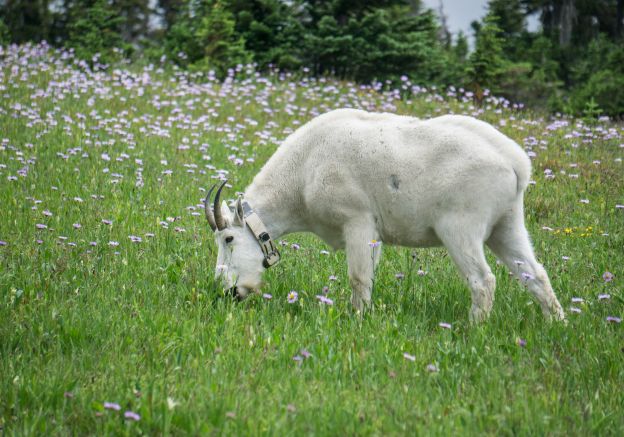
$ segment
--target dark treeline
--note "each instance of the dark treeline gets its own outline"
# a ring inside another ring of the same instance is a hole
[[[528,104],[571,113],[624,115],[624,51],[623,24],[624,0],[490,0],[482,21],[473,23],[475,46],[471,52],[464,34],[452,36],[446,27],[444,13],[425,9],[419,0],[0,0],[0,40],[2,44],[45,40],[54,45],[72,47],[78,57],[98,64],[114,62],[122,57],[142,58],[151,61],[169,60],[184,68],[214,72],[221,77],[238,64],[256,63],[258,69],[276,68],[293,71],[304,69],[313,75],[332,75],[361,82],[409,80],[422,85],[463,86],[473,90],[479,100],[486,90]],[[540,17],[540,31],[530,32],[527,28],[527,16]]]

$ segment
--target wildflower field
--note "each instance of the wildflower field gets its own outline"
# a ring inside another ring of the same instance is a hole
[[[607,120],[581,120],[540,115],[490,95],[479,108],[462,89],[424,89],[405,81],[395,89],[275,73],[262,75],[244,67],[232,72],[223,83],[208,73],[190,73],[159,65],[88,66],[66,53],[41,45],[3,47],[0,59],[0,433],[8,435],[340,435],[587,435],[622,435],[624,428],[624,193],[624,125]],[[242,191],[287,135],[318,114],[343,106],[427,117],[450,113],[468,114],[492,123],[526,149],[533,162],[533,179],[525,198],[527,223],[539,257],[567,314],[568,323],[548,323],[523,287],[488,253],[498,284],[492,318],[477,327],[467,323],[471,296],[444,249],[384,248],[373,291],[373,308],[362,317],[352,313],[344,253],[334,253],[313,235],[291,234],[281,241],[282,262],[267,272],[264,292],[239,303],[225,296],[214,281],[216,248],[201,207],[207,189],[219,179],[229,179],[229,198]]]

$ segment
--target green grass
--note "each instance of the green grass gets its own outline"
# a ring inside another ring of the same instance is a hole
[[[27,48],[19,53],[0,58],[0,142],[0,200],[1,204],[0,245],[0,428],[6,435],[210,435],[419,435],[620,435],[624,429],[624,337],[622,324],[606,322],[606,317],[624,315],[624,210],[615,207],[624,203],[623,127],[605,121],[590,127],[577,120],[553,131],[545,128],[551,123],[528,111],[515,111],[490,100],[478,115],[469,99],[439,98],[427,92],[407,101],[335,81],[301,83],[297,78],[242,79],[224,87],[215,82],[200,89],[180,73],[149,71],[150,83],[123,85],[121,74],[103,73],[96,78],[73,76],[52,52],[40,59]],[[392,103],[398,113],[424,117],[451,112],[473,114],[494,124],[519,143],[532,136],[547,143],[533,146],[535,183],[526,194],[526,218],[538,254],[568,315],[568,325],[547,323],[527,293],[489,253],[498,284],[493,316],[481,326],[469,326],[470,295],[443,249],[385,248],[375,284],[373,309],[362,318],[352,314],[344,253],[320,254],[328,248],[313,235],[288,235],[281,263],[266,273],[268,300],[257,295],[239,304],[223,297],[213,280],[216,251],[211,232],[196,206],[218,170],[227,170],[234,188],[228,194],[243,190],[277,146],[287,130],[331,108],[349,106],[388,111]],[[322,305],[314,298],[327,285],[334,306]],[[285,298],[290,289],[299,291],[300,301],[290,305]],[[312,355],[300,363],[292,359],[305,347]],[[127,409],[140,414],[140,421],[123,420]],[[238,167],[227,156],[255,159]],[[104,401],[118,403],[122,411],[104,410]],[[143,187],[136,187],[136,169],[142,168]],[[157,135],[156,124],[168,131],[169,137]],[[131,243],[129,234],[143,237],[141,243]],[[604,272],[614,273],[613,281],[603,281]],[[439,322],[452,323],[452,330],[440,328]],[[545,178],[546,168],[552,169],[555,179]],[[610,299],[598,300],[598,294],[610,294]],[[133,67],[135,79],[144,72]],[[39,89],[49,94],[33,98]],[[17,175],[27,165],[27,175]]]

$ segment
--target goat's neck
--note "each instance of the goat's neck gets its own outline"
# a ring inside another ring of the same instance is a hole
[[[262,186],[254,181],[245,192],[244,197],[257,214],[264,224],[271,238],[277,239],[284,235],[294,232],[307,230],[305,223],[302,217],[302,207],[301,203],[297,201],[296,190],[296,186],[289,186],[282,181],[278,186],[273,185],[269,186]]]

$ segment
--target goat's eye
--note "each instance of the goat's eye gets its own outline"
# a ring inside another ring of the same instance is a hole
[[[230,243],[233,241],[234,237],[233,236],[229,236],[225,238],[225,242],[229,244]]]

